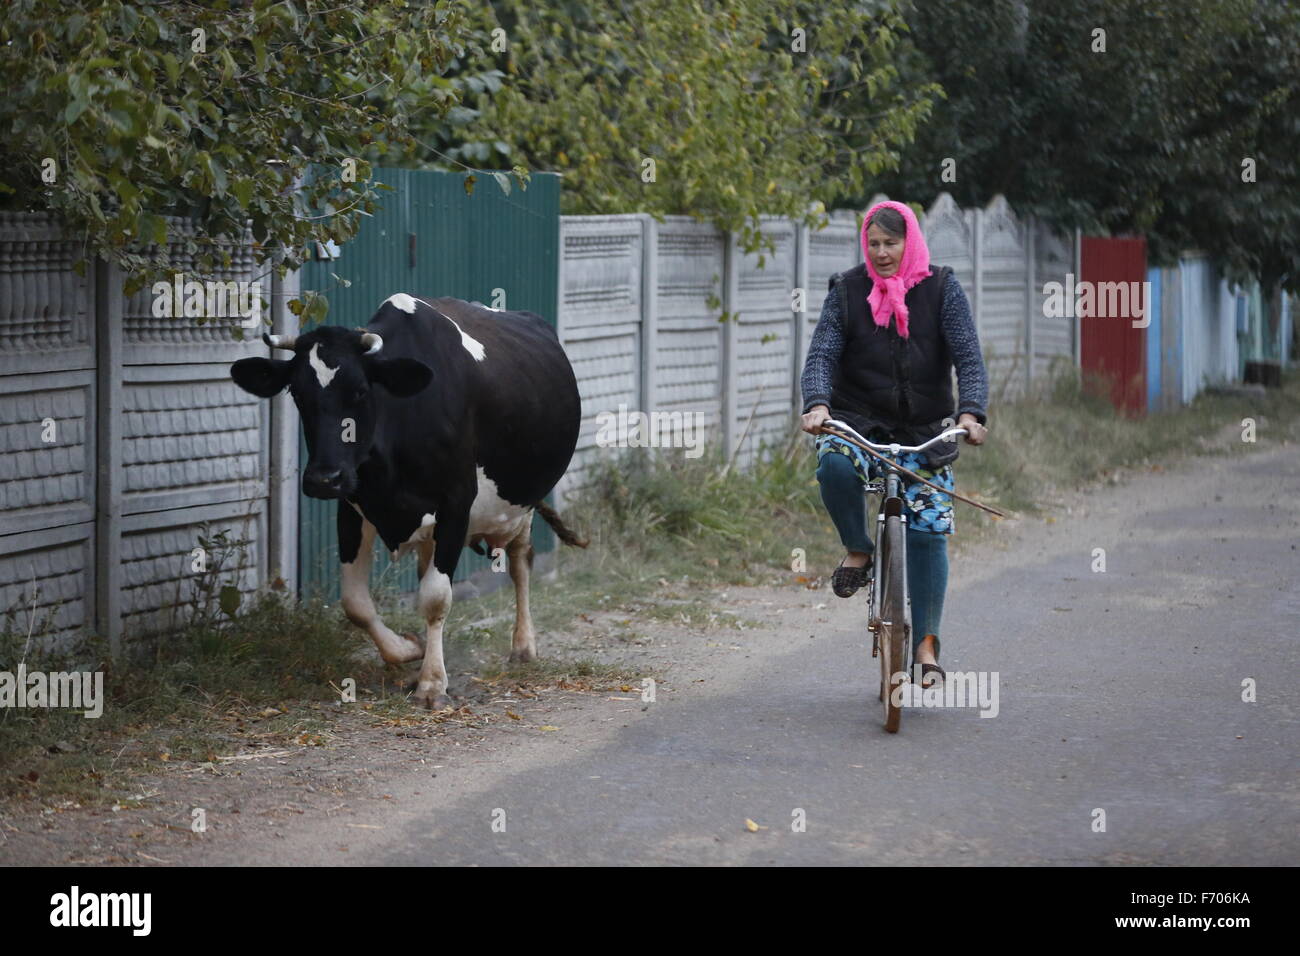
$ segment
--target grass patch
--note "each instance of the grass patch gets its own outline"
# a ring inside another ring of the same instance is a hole
[[[131,771],[159,763],[210,760],[232,749],[263,742],[311,741],[328,729],[329,721],[311,709],[311,703],[340,700],[339,688],[347,677],[355,681],[359,699],[403,698],[385,680],[386,670],[362,634],[343,622],[337,610],[318,603],[298,604],[278,593],[267,592],[230,620],[197,623],[146,645],[131,645],[125,662],[115,665],[100,642],[89,642],[74,653],[34,653],[26,633],[9,630],[0,635],[0,670],[16,672],[18,665],[47,672],[86,670],[103,672],[103,715],[92,720],[71,709],[5,708],[0,714],[0,796],[59,794],[88,804],[120,799]]]
[[[1043,379],[1019,400],[990,407],[989,438],[978,449],[962,444],[962,454],[955,466],[957,490],[997,507],[1030,516],[1049,516],[1069,505],[1069,494],[1102,482],[1118,483],[1122,469],[1164,467],[1197,455],[1221,456],[1246,454],[1296,439],[1300,404],[1300,377],[1294,370],[1285,376],[1281,387],[1258,394],[1204,390],[1191,404],[1170,412],[1132,418],[1121,415],[1070,372]],[[999,520],[973,508],[958,505],[957,534],[977,541]],[[1243,419],[1255,421],[1257,442],[1242,442]]]

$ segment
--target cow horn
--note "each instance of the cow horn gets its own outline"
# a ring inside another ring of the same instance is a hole
[[[361,345],[367,349],[363,354],[370,355],[378,353],[383,347],[383,340],[378,334],[366,331],[362,333],[360,341]]]
[[[296,336],[292,335],[271,335],[264,332],[262,336],[263,341],[271,348],[278,348],[292,350],[295,346],[296,340]]]

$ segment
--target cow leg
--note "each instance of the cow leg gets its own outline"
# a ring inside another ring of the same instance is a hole
[[[534,550],[531,543],[531,513],[519,532],[506,546],[509,571],[515,588],[516,604],[516,614],[510,658],[512,662],[533,661],[537,656],[535,633],[531,616],[529,596],[530,575],[534,556]]]
[[[433,557],[421,578],[418,598],[419,608],[426,621],[424,660],[413,697],[413,702],[432,709],[439,709],[451,703],[447,695],[447,675],[443,653],[443,629],[452,601],[452,579],[464,543],[468,526],[468,506],[456,509],[440,508],[438,524],[434,534]]]
[[[339,551],[342,562],[341,601],[345,615],[354,624],[366,630],[376,645],[383,660],[389,663],[398,663],[416,660],[421,656],[422,650],[417,640],[397,634],[384,624],[377,613],[369,590],[369,578],[375,529],[373,525],[365,521],[346,501],[340,501],[338,511]]]

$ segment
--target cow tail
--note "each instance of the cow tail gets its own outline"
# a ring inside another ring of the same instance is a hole
[[[539,502],[535,507],[537,511],[556,534],[562,542],[569,545],[584,548],[588,547],[589,539],[580,538],[576,533],[566,526],[558,513],[552,508],[543,502]]]

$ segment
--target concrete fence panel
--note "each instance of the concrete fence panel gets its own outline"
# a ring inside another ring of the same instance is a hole
[[[231,361],[265,352],[255,327],[239,338],[257,281],[250,242],[232,244],[232,266],[201,276],[187,247],[196,237],[191,222],[171,220],[172,255],[180,265],[177,296],[147,287],[126,297],[121,273],[105,263],[91,261],[83,277],[72,268],[80,252],[48,217],[31,214],[0,215],[0,429],[5,453],[0,460],[0,610],[10,611],[6,629],[26,628],[32,608],[47,645],[60,645],[82,630],[94,629],[119,650],[125,638],[158,632],[174,624],[195,596],[201,568],[222,560],[222,554],[194,555],[204,531],[225,533],[230,546],[224,582],[251,593],[265,578],[270,404],[239,391],[228,378]],[[187,281],[200,282],[203,293],[187,316]],[[243,288],[243,299],[209,298],[208,282],[221,294]],[[258,311],[270,300],[271,282],[263,279]]]

